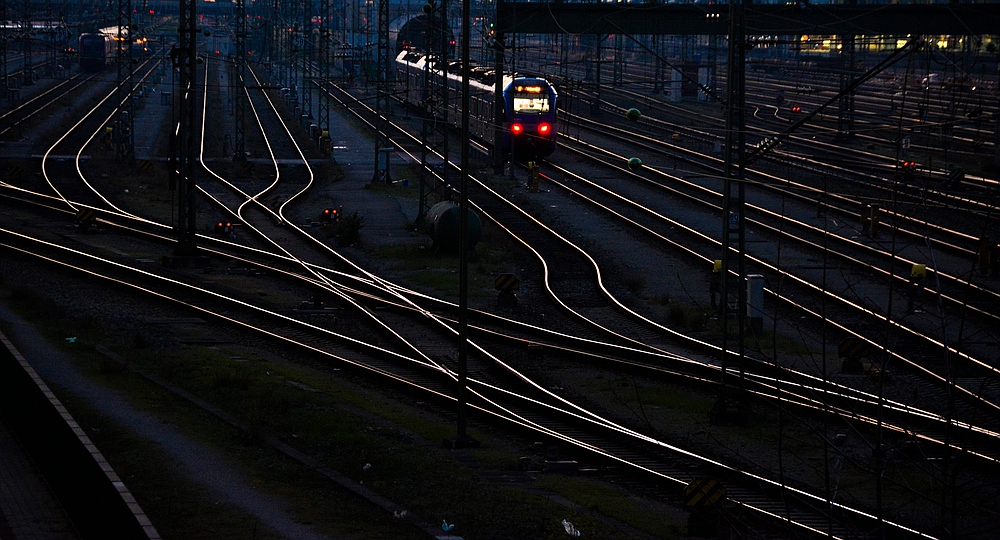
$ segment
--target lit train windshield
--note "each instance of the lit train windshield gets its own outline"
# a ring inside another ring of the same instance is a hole
[[[537,113],[537,114],[549,112],[550,108],[549,101],[547,93],[543,92],[543,87],[536,85],[518,85],[513,88],[513,109],[515,113]]]

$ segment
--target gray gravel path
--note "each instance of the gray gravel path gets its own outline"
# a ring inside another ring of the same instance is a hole
[[[30,325],[0,302],[0,319],[12,322],[11,338],[17,342],[20,352],[47,383],[83,399],[104,415],[136,434],[158,444],[163,452],[176,462],[192,481],[210,488],[220,501],[234,505],[259,519],[260,523],[273,529],[286,538],[308,540],[329,538],[296,521],[287,513],[286,504],[278,498],[251,488],[249,480],[237,471],[224,455],[185,436],[156,417],[137,410],[118,393],[95,383],[76,371],[72,358],[52,346]]]

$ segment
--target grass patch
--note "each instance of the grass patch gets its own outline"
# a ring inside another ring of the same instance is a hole
[[[392,183],[372,182],[365,186],[368,190],[377,193],[388,195],[396,198],[417,201],[419,198],[420,189],[419,178],[420,178],[419,165],[404,165],[393,167],[390,172]]]
[[[797,356],[804,357],[813,354],[813,352],[804,341],[796,339],[792,337],[781,335],[776,335],[770,332],[765,331],[760,334],[752,335],[749,331],[745,340],[748,347],[755,351],[770,356],[773,351],[777,350],[778,354],[784,356]]]
[[[367,248],[367,256],[384,262],[385,269],[395,274],[410,284],[432,290],[445,296],[458,296],[460,259],[459,254],[438,254],[424,245],[403,244],[399,245],[381,245]],[[496,296],[494,286],[497,274],[510,271],[513,247],[509,239],[491,223],[484,221],[482,237],[469,261],[469,293],[471,298],[484,298]]]
[[[638,296],[646,288],[647,284],[645,276],[640,272],[633,269],[624,269],[623,271],[617,272],[623,286],[632,294]]]
[[[687,528],[686,523],[665,519],[666,507],[656,507],[641,504],[636,499],[623,489],[590,479],[579,477],[567,477],[552,475],[538,477],[535,483],[538,486],[560,494],[589,511],[613,518],[651,535],[661,538],[681,538],[686,537]],[[599,538],[594,531],[588,529],[586,516],[578,514],[568,518],[586,537]]]
[[[261,444],[266,436],[281,440],[323,461],[329,467],[403,505],[415,515],[437,523],[443,520],[456,524],[455,534],[486,540],[517,538],[558,538],[565,535],[560,521],[567,518],[591,536],[613,540],[630,537],[589,513],[581,516],[543,496],[482,480],[477,470],[458,463],[451,452],[440,449],[441,439],[454,434],[455,425],[420,406],[383,398],[382,394],[354,383],[348,373],[310,367],[305,357],[294,363],[236,346],[215,348],[189,346],[155,347],[165,342],[143,337],[142,327],[131,328],[111,320],[69,316],[56,302],[25,287],[10,295],[25,311],[18,310],[56,344],[72,352],[78,368],[86,376],[121,393],[137,409],[150,414],[192,440],[212,448],[246,478],[252,489],[282,498],[296,522],[309,523],[331,537],[350,539],[420,538],[411,526],[393,519],[329,481]],[[64,400],[127,484],[165,538],[276,538],[248,512],[222,502],[156,443],[145,440],[67,395]],[[115,349],[130,367],[154,374],[227,412],[250,427],[246,430],[237,430],[164,388],[115,363],[94,348],[64,341],[69,332],[87,328],[95,343]],[[505,443],[471,429],[470,433],[488,448],[472,454],[492,471],[518,473],[518,450],[505,450]],[[285,350],[280,355],[296,355],[294,350]]]
[[[65,317],[65,311],[60,305],[50,298],[29,287],[15,287],[10,292],[7,301],[10,306],[25,317],[35,320],[49,320],[54,322]]]
[[[339,247],[346,247],[357,243],[361,238],[360,232],[364,225],[364,218],[355,211],[326,225],[323,229],[324,234],[329,238],[334,240]]]
[[[686,328],[694,332],[700,332],[705,330],[708,320],[702,308],[696,305],[682,305],[676,304],[670,306],[667,311],[667,324],[677,328]]]
[[[658,407],[674,412],[701,413],[708,411],[711,407],[713,400],[694,395],[687,391],[670,387],[661,383],[649,383],[626,376],[615,376],[611,377],[597,377],[584,381],[583,392],[588,393],[613,394],[613,400],[631,407],[640,405]]]
[[[75,417],[129,487],[163,538],[203,539],[284,538],[234,503],[224,501],[218,493],[189,479],[189,473],[157,444],[136,435],[92,410],[89,405],[71,397],[62,400],[72,409]],[[203,442],[227,448],[227,454],[248,478],[255,491],[269,493],[290,501],[294,519],[300,523],[311,524],[323,533],[338,538],[367,539],[396,538],[415,539],[422,538],[407,524],[384,519],[384,512],[333,485],[313,472],[273,452],[258,447],[235,444],[232,429],[217,422],[184,402],[134,380],[134,390],[144,389],[154,397],[144,400],[146,406],[165,411],[171,423],[196,434]]]
[[[395,501],[402,502],[419,515],[459,524],[454,532],[484,539],[556,537],[567,510],[539,497],[481,482],[472,471],[457,464],[451,454],[427,444],[454,433],[454,426],[391,401],[374,400],[365,392],[358,393],[333,377],[295,364],[273,363],[257,358],[232,359],[226,352],[193,347],[177,354],[137,354],[129,361],[167,377],[176,384],[251,424],[251,434],[241,433],[220,424],[183,401],[129,374],[102,374],[105,381],[135,397],[136,404],[181,427],[194,438],[216,447],[224,447],[259,488],[298,501],[295,507],[314,523],[326,523],[320,515],[329,507],[318,502],[317,488],[303,489],[310,484],[309,473],[258,444],[264,436],[280,438],[320,458],[332,468]],[[606,538],[627,538],[597,520],[580,518],[578,523]],[[515,470],[517,460],[512,456],[503,459],[499,451],[487,458],[491,465]],[[360,535],[335,534],[345,538],[406,538],[384,532]],[[288,384],[290,378],[317,391]],[[481,433],[469,433],[480,440],[489,440]],[[387,521],[378,514],[370,519]],[[334,503],[343,507],[358,503]],[[179,512],[168,505],[166,512]]]

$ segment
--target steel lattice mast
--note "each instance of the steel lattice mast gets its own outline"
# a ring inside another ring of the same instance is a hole
[[[852,138],[855,134],[855,95],[853,91],[847,91],[847,88],[853,85],[857,76],[856,51],[856,36],[852,34],[842,36],[840,60],[841,60],[840,79],[840,90],[844,92],[839,104],[837,132],[838,138]],[[857,5],[857,0],[845,0],[844,3],[848,5]]]
[[[376,5],[380,0],[370,1],[366,0],[362,3],[365,8],[363,19],[363,63],[364,79],[369,82],[373,81],[377,82],[379,71],[377,64],[377,57],[378,53],[377,48],[378,39],[377,32],[377,20],[378,11]]]
[[[389,21],[388,0],[377,0],[378,13],[377,30],[377,52],[376,65],[377,69],[376,100],[375,106],[376,118],[375,159],[375,170],[373,182],[390,183],[391,179],[389,168],[390,150],[389,146],[390,142],[388,133],[389,123],[387,116],[389,112],[390,76],[390,61],[388,37]]]
[[[282,53],[284,60],[284,73],[283,78],[284,84],[291,88],[293,93],[292,97],[293,101],[298,99],[297,91],[295,87],[295,75],[294,64],[295,42],[298,24],[294,20],[295,9],[291,2],[282,2],[282,14],[280,19],[282,26],[282,31],[284,38],[284,45],[282,49]]]
[[[233,141],[234,145],[233,159],[237,161],[244,161],[246,157],[245,132],[246,99],[245,84],[245,76],[247,41],[247,17],[244,0],[236,0],[236,23],[234,39],[235,50],[233,75],[230,79],[230,89],[233,100],[235,129]]]
[[[449,158],[447,105],[449,97],[447,60],[449,48],[448,31],[447,0],[435,4],[433,0],[423,8],[428,16],[425,30],[427,37],[427,50],[437,52],[428,54],[424,75],[423,101],[426,105],[422,126],[422,141],[419,206],[416,222],[421,223],[430,207],[428,196],[433,192],[450,190],[448,162]],[[435,167],[430,158],[435,152],[441,156],[440,167]],[[434,173],[439,174],[442,181],[438,184],[434,179]]]
[[[321,85],[325,85],[330,76],[331,20],[331,13],[329,0],[319,0],[319,9],[320,25],[318,30],[319,48],[317,59],[317,76]],[[331,153],[329,128],[330,124],[329,118],[330,114],[329,95],[324,91],[319,92],[317,121],[320,140],[321,153],[325,157],[329,157]]]
[[[132,163],[135,157],[134,148],[134,123],[133,80],[132,76],[133,70],[132,46],[135,36],[135,30],[132,20],[132,0],[117,0],[117,36],[116,59],[118,87],[116,91],[117,107],[113,133],[118,161],[124,163]]]
[[[312,19],[313,13],[312,0],[302,0],[301,5],[301,32],[300,36],[301,50],[301,113],[299,120],[307,130],[312,117],[313,53],[313,26]]]
[[[745,169],[746,159],[745,114],[745,60],[748,47],[746,41],[744,20],[745,8],[752,0],[738,0],[730,5],[730,22],[726,106],[726,133],[723,190],[723,219],[721,269],[721,307],[722,337],[720,362],[722,366],[721,395],[713,408],[715,422],[724,422],[735,417],[739,411],[745,410],[742,396],[745,352],[746,296],[740,291],[746,279],[745,248]],[[727,379],[733,356],[728,349],[730,338],[729,320],[730,316],[730,298],[735,296],[739,380],[735,386]],[[735,267],[737,271],[736,281],[731,278],[730,270]]]
[[[197,124],[196,90],[197,56],[196,44],[197,36],[196,0],[181,0],[180,7],[178,46],[173,51],[175,65],[179,70],[178,88],[174,95],[177,105],[175,109],[177,122],[174,126],[171,142],[171,186],[176,187],[178,199],[178,219],[176,229],[178,243],[175,250],[175,255],[181,257],[193,257],[196,253],[195,170],[195,131]]]
[[[8,77],[7,56],[7,45],[8,33],[6,24],[0,24],[0,101],[6,101],[10,97]],[[0,21],[7,21],[7,0],[0,0]]]
[[[32,20],[31,4],[30,0],[24,0],[23,9],[21,16],[20,26],[23,48],[23,59],[22,68],[23,74],[21,82],[23,86],[29,86],[33,84],[34,80],[34,71],[32,61],[32,52],[31,41],[33,29],[31,20]]]

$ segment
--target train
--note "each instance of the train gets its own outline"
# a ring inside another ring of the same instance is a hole
[[[99,32],[93,33],[85,33],[80,35],[78,51],[79,56],[80,68],[83,71],[95,72],[104,70],[109,64],[115,61],[115,42],[109,35]]]
[[[100,71],[117,61],[116,45],[119,41],[119,34],[117,25],[100,29],[95,32],[81,34],[79,40],[79,58],[81,71]],[[129,40],[133,59],[143,59],[150,53],[148,40],[142,36]],[[125,28],[123,32],[123,39],[128,39],[129,29]]]
[[[503,77],[504,124],[499,141],[495,141],[494,100],[496,73],[492,68],[473,65],[470,71],[470,107],[469,122],[470,136],[500,148],[513,159],[520,161],[531,161],[551,155],[557,146],[557,118],[558,94],[554,86],[544,78],[517,75]],[[419,107],[424,101],[424,73],[430,64],[432,70],[437,57],[415,50],[404,50],[397,55],[395,63],[397,83],[400,87],[398,94],[408,104]],[[457,125],[461,117],[461,78],[457,63],[452,62],[448,72],[449,86],[456,99],[449,99],[448,121]]]

